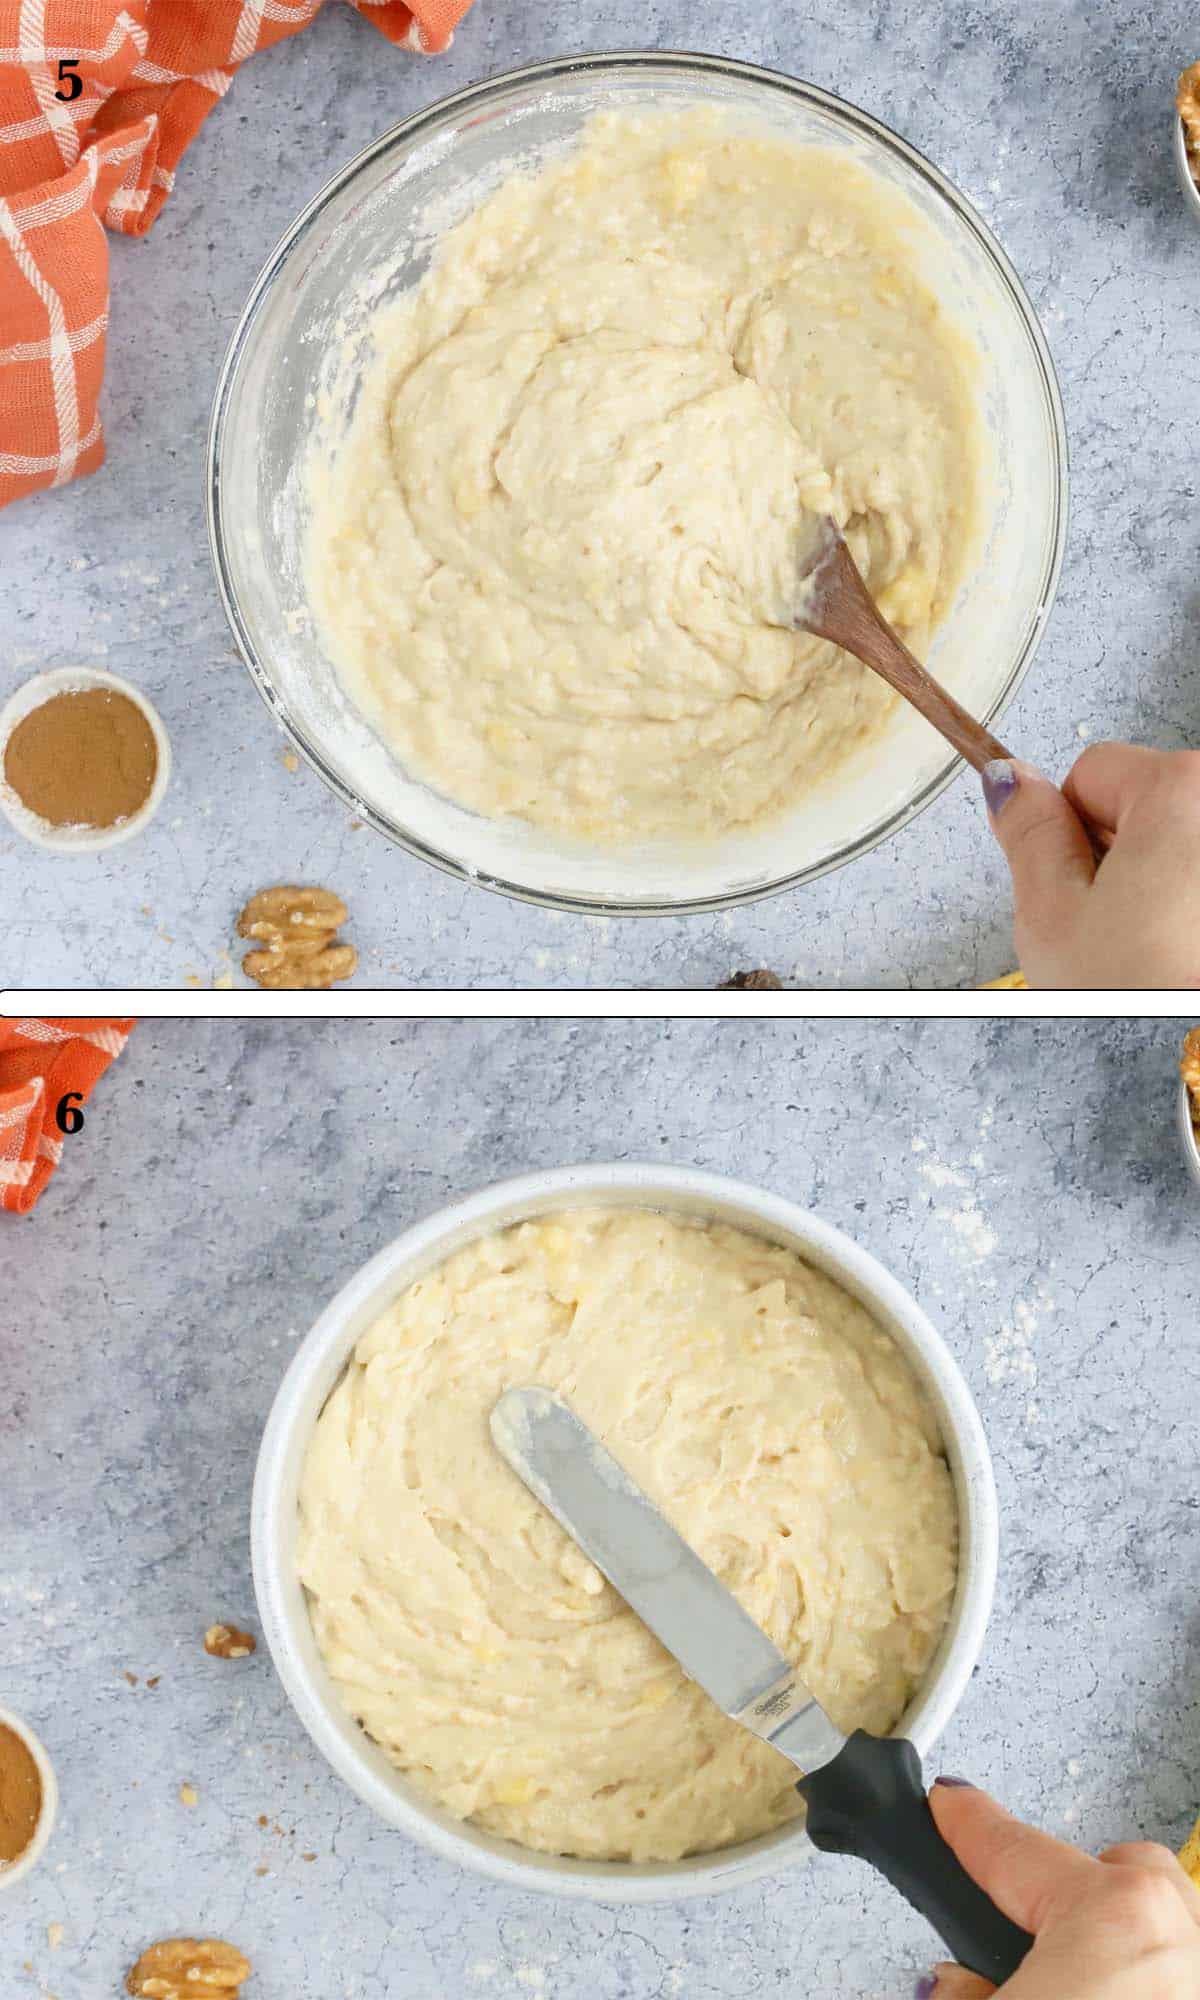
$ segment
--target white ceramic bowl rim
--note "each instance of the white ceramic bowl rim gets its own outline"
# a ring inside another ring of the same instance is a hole
[[[1185,201],[1196,219],[1200,221],[1200,189],[1193,175],[1188,153],[1183,119],[1176,113],[1173,120],[1173,147],[1176,166]]]
[[[8,1726],[29,1749],[37,1766],[42,1788],[42,1809],[32,1839],[21,1855],[8,1866],[0,1864],[0,1892],[15,1885],[36,1866],[49,1842],[57,1816],[58,1790],[55,1772],[42,1742],[24,1719],[8,1709],[0,1707],[0,1726]]]
[[[308,1437],[359,1336],[420,1271],[434,1267],[462,1244],[528,1216],[584,1205],[630,1206],[712,1215],[793,1247],[863,1300],[914,1365],[934,1403],[955,1482],[960,1518],[960,1566],[955,1605],[925,1684],[899,1726],[924,1756],[948,1723],[978,1660],[995,1587],[998,1536],[996,1500],[989,1453],[976,1408],[956,1363],[917,1302],[874,1257],[833,1226],[788,1201],[745,1183],[690,1169],[616,1162],[537,1172],[496,1183],[417,1222],[370,1259],[332,1299],[302,1342],[282,1381],[265,1428],[254,1481],[251,1533],[254,1582],[264,1635],[287,1694],[317,1747],[351,1788],[388,1822],[441,1855],[520,1890],[537,1890],[602,1901],[650,1903],[743,1885],[813,1852],[804,1830],[790,1826],[733,1849],[670,1863],[592,1862],[534,1853],[457,1820],[411,1788],[342,1706],[320,1658],[295,1566],[297,1494]]]
[[[1187,1084],[1181,1078],[1178,1085],[1177,1104],[1177,1118],[1182,1148],[1191,1178],[1200,1185],[1200,1144],[1192,1114],[1191,1095]]]
[[[100,689],[126,695],[146,718],[155,741],[157,764],[152,788],[139,810],[110,828],[53,827],[28,810],[0,775],[0,807],[12,825],[30,841],[58,854],[75,855],[94,853],[120,844],[142,832],[161,804],[171,777],[171,754],[168,736],[157,710],[140,688],[119,675],[87,666],[67,666],[38,673],[20,685],[0,710],[0,756],[11,732],[20,721],[58,693]]]
[[[215,389],[207,442],[206,501],[210,548],[221,600],[239,652],[263,701],[301,756],[353,813],[406,852],[461,880],[519,901],[567,911],[630,917],[693,914],[752,903],[808,883],[864,855],[905,827],[939,797],[964,766],[954,753],[904,803],[834,852],[752,885],[677,896],[614,897],[541,886],[464,862],[412,828],[395,821],[360,794],[291,712],[263,659],[239,599],[226,543],[223,447],[235,385],[260,314],[283,271],[331,202],[380,155],[404,142],[410,144],[473,104],[483,118],[488,104],[511,87],[536,82],[552,88],[556,80],[630,67],[652,80],[655,72],[688,69],[700,84],[708,73],[728,76],[832,111],[899,160],[935,192],[984,251],[1024,325],[1052,429],[1056,488],[1049,551],[1044,562],[1031,627],[1018,657],[979,717],[984,726],[997,727],[1031,665],[1056,597],[1066,543],[1069,477],[1065,414],[1053,359],[1029,295],[1008,256],[968,199],[921,151],[871,114],[834,93],[783,72],[703,51],[617,49],[551,59],[485,78],[412,113],[362,149],[313,197],[278,242],[255,281],[226,353]]]

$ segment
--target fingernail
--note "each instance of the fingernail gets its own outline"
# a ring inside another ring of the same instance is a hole
[[[919,1980],[915,1989],[915,2000],[934,2000],[938,1983],[938,1974],[930,1974]]]
[[[1017,786],[1017,774],[1013,762],[1003,759],[995,759],[984,765],[981,775],[983,789],[988,812],[993,816],[998,814],[1011,797]]]
[[[962,1778],[950,1775],[938,1775],[935,1780],[935,1785],[954,1788],[975,1789],[971,1782]]]

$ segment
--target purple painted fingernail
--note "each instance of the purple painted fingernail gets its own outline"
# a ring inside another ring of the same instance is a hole
[[[995,759],[984,765],[981,775],[983,789],[988,812],[994,816],[998,814],[1011,797],[1017,786],[1017,774],[1013,762],[1003,759]]]
[[[937,1974],[930,1974],[919,1980],[915,1989],[915,2000],[934,2000],[938,1983]]]
[[[950,1775],[938,1775],[935,1780],[935,1785],[953,1788],[975,1789],[971,1782],[962,1778]]]

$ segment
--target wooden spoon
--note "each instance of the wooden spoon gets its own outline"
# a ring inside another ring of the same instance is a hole
[[[1012,753],[941,686],[907,648],[879,610],[833,517],[823,515],[816,524],[810,542],[802,548],[798,570],[799,596],[793,626],[834,643],[855,656],[904,696],[977,772],[994,760],[1012,761]],[[1107,852],[1114,838],[1110,830],[1082,820],[1098,861]]]
[[[1012,753],[956,701],[910,652],[880,612],[833,517],[824,515],[816,525],[810,545],[802,550],[798,579],[802,587],[794,622],[797,627],[839,645],[874,671],[915,707],[978,772],[994,760],[1011,761]]]

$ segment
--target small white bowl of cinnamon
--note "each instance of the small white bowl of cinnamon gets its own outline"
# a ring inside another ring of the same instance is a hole
[[[1193,1027],[1185,1037],[1180,1062],[1180,1080],[1177,1113],[1183,1150],[1192,1179],[1200,1186],[1200,1027]]]
[[[1196,219],[1200,222],[1200,62],[1195,62],[1182,72],[1178,81],[1174,127],[1174,148],[1177,170],[1186,201]]]
[[[18,688],[0,711],[0,807],[16,830],[36,844],[66,856],[93,853],[130,839],[145,828],[165,796],[171,768],[170,744],[159,714],[139,689],[119,676],[84,667],[69,667],[38,674]]]
[[[0,1892],[13,1886],[34,1868],[49,1842],[57,1814],[58,1790],[54,1771],[43,1744],[25,1722],[10,1711],[0,1707]]]

